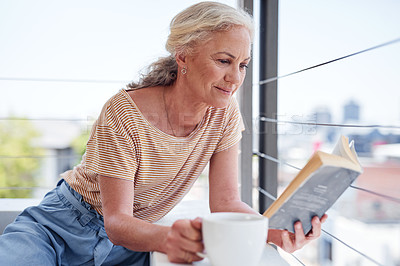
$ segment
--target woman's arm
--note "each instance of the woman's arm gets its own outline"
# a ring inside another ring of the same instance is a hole
[[[246,204],[240,200],[238,185],[238,143],[237,145],[213,155],[210,161],[209,181],[210,185],[210,208],[212,212],[230,211],[233,212],[258,213]],[[304,235],[301,223],[297,222],[295,225],[295,232],[294,234],[287,231],[270,229],[268,233],[268,242],[271,242],[288,252],[292,252],[301,248],[312,240],[318,238],[321,232],[321,223],[327,219],[326,214],[320,220],[317,216],[313,218],[312,223],[313,228],[310,234]]]
[[[213,155],[210,161],[209,172],[209,199],[211,212],[220,212],[224,211],[235,212],[256,213],[252,208],[240,200],[238,185],[238,143],[236,145],[226,150],[220,152]]]
[[[162,240],[166,239],[169,229],[168,227],[152,224],[133,217],[132,215],[133,201],[133,182],[121,179],[102,176],[99,177],[100,185],[100,189],[104,218],[105,228],[110,241],[117,245],[121,245],[132,250],[139,251],[156,251],[165,252]]]
[[[121,179],[102,176],[99,176],[101,198],[102,202],[105,227],[108,236],[111,242],[116,245],[120,245],[135,251],[158,251],[167,254],[170,261],[177,262],[186,262],[189,260],[193,261],[202,259],[191,254],[204,250],[201,241],[201,222],[198,220],[181,220],[177,221],[170,227],[152,224],[133,217],[132,212],[134,193],[133,182]]]

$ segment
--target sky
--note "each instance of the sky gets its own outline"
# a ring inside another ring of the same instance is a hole
[[[126,0],[106,1],[102,0],[68,1],[36,0],[0,0],[0,111],[0,118],[12,115],[34,118],[48,117],[90,119],[96,117],[105,101],[130,81],[138,79],[138,72],[157,58],[166,54],[164,46],[168,33],[169,23],[173,16],[188,6],[199,1],[171,0],[134,1]],[[400,37],[400,0],[338,0],[332,1],[306,0],[302,1],[282,0],[279,7],[279,76],[365,49]],[[400,42],[373,51],[279,80],[278,112],[281,118],[289,118],[294,115],[306,118],[317,108],[324,107],[331,111],[335,122],[341,122],[343,105],[352,99],[360,104],[362,122],[395,125],[400,125]],[[21,81],[1,79],[6,77],[11,78],[88,80],[102,80],[117,81],[112,83]],[[235,6],[235,0],[219,1]]]
[[[400,38],[400,1],[392,0],[376,1],[378,0],[292,1],[280,1],[279,36],[279,76],[350,54],[396,39]],[[400,118],[400,42],[397,43],[368,52],[279,80],[279,114],[284,115],[296,114],[304,117],[311,111],[319,107],[328,108],[332,113],[334,122],[341,123],[343,118],[342,107],[352,99],[361,106],[361,124],[399,124]]]

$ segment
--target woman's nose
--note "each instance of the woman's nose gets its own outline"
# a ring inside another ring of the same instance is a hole
[[[242,72],[241,74],[240,69],[238,69],[235,67],[236,68],[232,68],[226,73],[225,77],[225,81],[226,81],[232,84],[239,84],[241,80]]]

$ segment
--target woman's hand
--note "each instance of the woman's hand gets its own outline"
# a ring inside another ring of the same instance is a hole
[[[278,246],[287,252],[291,253],[299,249],[300,249],[313,240],[319,237],[321,233],[321,224],[326,221],[328,215],[324,214],[320,219],[316,216],[311,220],[312,225],[312,229],[306,236],[304,234],[301,222],[294,223],[295,233],[288,232],[287,230],[282,230],[270,229],[268,235],[268,242],[271,242]]]
[[[179,220],[174,223],[171,228],[167,236],[166,243],[166,253],[168,257],[169,261],[177,263],[190,263],[194,261],[202,260],[202,258],[196,255],[196,252],[202,252],[204,248],[202,241],[202,234],[201,232],[202,222],[201,218],[197,218],[193,220]]]

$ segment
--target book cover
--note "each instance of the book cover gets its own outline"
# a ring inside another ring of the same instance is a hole
[[[269,227],[273,229],[285,229],[291,232],[295,232],[293,226],[296,221],[301,221],[303,226],[304,233],[307,234],[311,229],[311,219],[315,216],[321,217],[337,200],[362,172],[362,169],[359,163],[352,142],[349,147],[347,138],[342,136],[332,154],[321,152],[316,152],[310,159],[306,165],[292,181],[276,201],[265,211],[264,216],[269,217]]]

